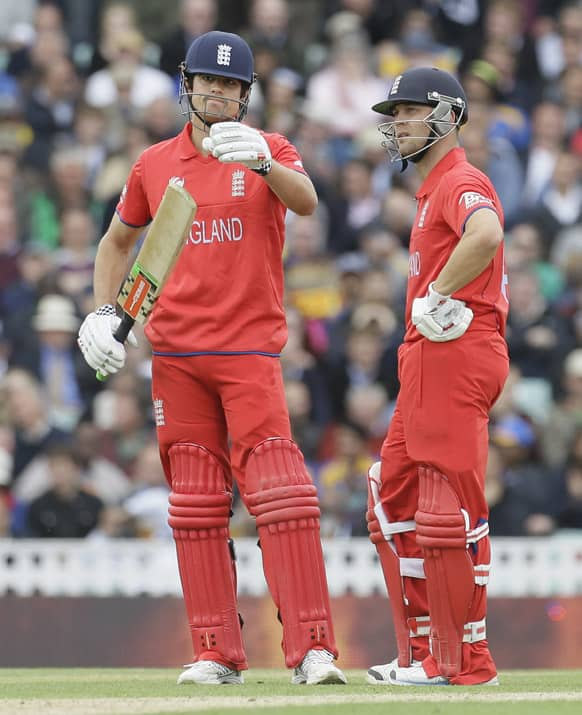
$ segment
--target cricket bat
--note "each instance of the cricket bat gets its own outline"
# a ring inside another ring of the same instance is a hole
[[[117,301],[123,311],[121,321],[113,337],[120,343],[124,343],[135,322],[145,323],[173,268],[186,239],[196,213],[197,205],[189,192],[177,183],[170,180],[151,225],[126,279],[118,295]],[[98,370],[97,379],[104,381],[108,376]]]

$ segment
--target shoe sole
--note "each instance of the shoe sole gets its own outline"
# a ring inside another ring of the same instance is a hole
[[[366,681],[370,684],[374,685],[391,686],[422,687],[442,687],[452,685],[447,682],[441,682],[423,683],[407,681],[408,682],[397,681],[390,679],[386,680],[382,678],[378,679],[368,672],[366,676]],[[495,676],[494,678],[483,683],[466,685],[462,687],[499,686],[499,679]]]
[[[334,670],[320,676],[316,679],[309,680],[302,676],[293,676],[290,683],[297,685],[315,685],[338,684],[346,684],[347,680],[343,674],[337,672],[337,670]]]
[[[238,676],[234,677],[222,679],[210,679],[204,680],[186,679],[178,678],[177,685],[241,685],[245,682],[242,676]]]

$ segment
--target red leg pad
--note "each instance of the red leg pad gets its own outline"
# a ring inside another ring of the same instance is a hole
[[[423,549],[431,625],[430,641],[431,651],[437,662],[441,675],[450,678],[455,677],[462,669],[462,647],[464,626],[468,619],[475,589],[473,564],[466,548],[466,526],[459,499],[446,476],[428,466],[419,466],[419,507],[415,517],[417,542]]]
[[[240,670],[248,668],[244,649],[236,598],[236,575],[229,544],[229,523],[231,500],[222,468],[214,456],[200,445],[179,443],[169,449],[172,485],[170,497],[169,519],[176,545],[179,569],[196,660],[215,660]]]
[[[392,614],[398,652],[398,664],[402,667],[408,667],[411,663],[411,646],[408,622],[408,612],[400,568],[400,560],[392,544],[387,541],[381,530],[374,508],[378,503],[379,476],[380,467],[378,462],[370,468],[368,479],[368,509],[366,516],[371,541],[376,547],[388,593]]]
[[[316,489],[305,467],[303,457],[295,443],[288,439],[273,438],[260,443],[249,456],[246,471],[246,502],[251,513],[255,517],[260,540],[265,576],[283,625],[283,648],[287,667],[297,667],[308,650],[317,647],[324,648],[337,656],[331,619],[328,590],[319,531],[320,510]]]

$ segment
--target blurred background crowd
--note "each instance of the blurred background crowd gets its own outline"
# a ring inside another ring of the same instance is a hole
[[[96,244],[109,222],[132,163],[146,146],[176,134],[184,123],[177,106],[178,66],[193,38],[213,28],[239,32],[253,47],[259,79],[253,88],[248,123],[289,137],[299,150],[321,200],[313,217],[289,215],[285,256],[289,337],[282,359],[293,432],[319,488],[324,536],[365,536],[366,471],[377,458],[398,390],[396,351],[403,334],[403,312],[408,268],[407,243],[415,212],[414,194],[419,182],[413,166],[403,172],[388,163],[370,106],[385,97],[393,76],[413,65],[433,65],[457,74],[468,92],[470,121],[460,135],[469,160],[490,176],[504,204],[511,304],[507,334],[513,369],[492,416],[487,484],[492,535],[540,535],[582,527],[582,1],[560,0],[22,0],[0,3],[0,537],[169,538],[166,515],[167,489],[157,452],[150,394],[149,344],[140,333],[140,349],[129,349],[127,368],[104,384],[97,381],[77,350],[76,335],[83,316],[92,310],[91,283]],[[254,528],[238,501],[232,523],[235,535],[251,535]]]

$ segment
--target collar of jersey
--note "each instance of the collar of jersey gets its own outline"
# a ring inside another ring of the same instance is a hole
[[[192,126],[190,122],[187,122],[182,131],[180,137],[180,160],[186,160],[196,158],[205,163],[209,163],[213,160],[211,156],[205,156],[198,151],[191,139],[191,132]]]
[[[418,199],[431,193],[439,182],[442,176],[456,164],[466,160],[465,150],[461,147],[456,147],[450,151],[435,165],[419,188],[416,194],[416,198]]]

